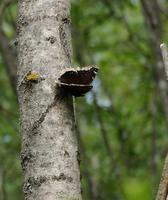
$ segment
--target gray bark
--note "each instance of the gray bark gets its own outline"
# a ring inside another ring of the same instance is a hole
[[[75,126],[73,102],[71,95],[60,92],[60,89],[55,85],[62,71],[70,66],[71,59],[70,22],[70,0],[20,0],[18,8],[17,36],[18,46],[18,83],[17,87],[20,110],[22,142],[21,162],[24,173],[24,187],[25,199],[32,200],[48,200],[65,199],[74,200],[81,199],[80,180],[80,176],[78,158],[79,154],[78,149],[77,140],[75,132]],[[26,79],[29,74],[36,74],[36,79]]]

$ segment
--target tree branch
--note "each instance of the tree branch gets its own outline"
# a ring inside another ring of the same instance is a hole
[[[168,155],[167,153],[166,157],[163,170],[162,175],[161,181],[159,185],[158,194],[157,192],[156,200],[166,200],[168,197]]]
[[[168,50],[166,44],[162,43],[164,44],[161,44],[160,46],[162,53],[164,65],[165,66],[166,78],[168,81]]]
[[[82,138],[82,134],[80,128],[80,124],[79,126],[78,120],[76,124],[76,129],[78,141],[80,151],[82,159],[83,165],[84,166],[83,169],[83,173],[87,182],[88,191],[89,199],[96,200],[101,199],[101,194],[100,187],[98,187],[98,186],[94,180],[90,171],[90,167],[88,167],[88,162],[90,166],[90,163],[91,165],[90,160],[86,153],[86,148]]]
[[[98,104],[96,97],[96,95],[93,91],[92,93],[93,93],[94,100],[93,100],[96,112],[97,119],[100,127],[100,130],[104,144],[108,155],[111,161],[111,163],[113,166],[113,168],[115,164],[113,155],[113,151],[111,145],[110,145],[106,130],[104,124],[102,120],[101,113],[101,109]]]
[[[10,79],[11,85],[15,93],[16,93],[16,89],[17,75],[16,77],[17,72],[16,57],[14,54],[14,53],[11,48],[10,49],[9,43],[2,28],[0,28],[0,51],[2,55],[5,66]]]
[[[156,198],[156,200],[166,200],[168,197],[168,153],[167,153],[165,161],[163,170],[162,175],[161,181],[159,187],[158,192]],[[162,53],[164,65],[165,66],[166,76],[168,76],[168,53],[166,45],[164,43],[160,45],[160,46]]]
[[[4,13],[7,7],[16,0],[4,0],[0,7],[0,50],[6,69],[8,75],[14,92],[16,93],[16,88],[17,72],[16,57],[15,53],[11,47],[10,49],[9,41],[6,36],[2,28],[1,23],[2,25],[2,21],[4,14]]]

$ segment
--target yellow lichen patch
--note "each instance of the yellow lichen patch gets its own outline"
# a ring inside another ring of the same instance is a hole
[[[29,73],[26,77],[26,80],[29,81],[34,81],[38,80],[39,76],[37,73],[33,72]]]

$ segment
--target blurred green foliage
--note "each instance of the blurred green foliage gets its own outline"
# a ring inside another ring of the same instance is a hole
[[[86,66],[95,63],[100,67],[98,76],[94,83],[94,89],[84,98],[80,98],[76,100],[77,106],[77,118],[82,148],[81,149],[81,169],[83,176],[82,180],[83,196],[84,200],[96,199],[111,200],[109,199],[136,200],[147,200],[154,199],[158,186],[167,144],[167,127],[165,121],[165,117],[161,99],[155,96],[156,86],[152,71],[152,59],[153,57],[149,41],[149,35],[140,3],[138,0],[115,0],[111,1],[105,0],[73,0],[71,13],[72,17],[72,31],[74,54],[74,65]],[[0,191],[4,196],[2,200],[22,200],[22,175],[19,156],[20,148],[19,119],[17,99],[12,89],[2,56],[0,58],[0,167]],[[12,4],[6,10],[3,17],[2,27],[6,34],[9,40],[9,44],[12,44],[15,37],[15,22],[17,10],[16,4]],[[168,17],[163,14],[161,15],[164,25],[164,40],[167,41],[168,37],[166,37]],[[157,110],[157,116],[152,116],[152,111],[153,105]],[[168,7],[168,1],[162,1],[163,7]],[[153,133],[156,132],[155,145],[153,143]],[[153,104],[154,97],[157,101],[157,105]],[[107,142],[103,137],[105,133]],[[0,6],[4,2],[0,0]]]
[[[22,176],[20,164],[20,155],[19,157],[20,149],[20,142],[19,125],[18,106],[16,97],[12,89],[2,61],[2,58],[0,58],[0,86],[1,84],[0,91],[0,174],[2,182],[0,180],[0,185],[1,187],[0,192],[2,192],[4,197],[2,198],[0,193],[0,199],[4,200],[7,199],[23,199],[22,196]]]

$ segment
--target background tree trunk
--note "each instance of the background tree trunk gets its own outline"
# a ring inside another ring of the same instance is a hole
[[[62,70],[70,66],[71,56],[70,25],[70,4],[69,0],[33,0],[31,1],[23,0],[19,2],[19,11],[17,27],[18,55],[19,66],[18,67],[18,95],[20,107],[21,121],[22,145],[22,151],[21,155],[22,165],[25,177],[24,184],[24,188],[25,198],[29,200],[36,200],[77,199],[81,199],[80,182],[80,176],[78,158],[79,155],[77,141],[75,133],[75,126],[73,100],[71,96],[66,94],[62,94],[56,86],[56,82]],[[36,80],[26,80],[27,74],[35,73],[38,77]]]

